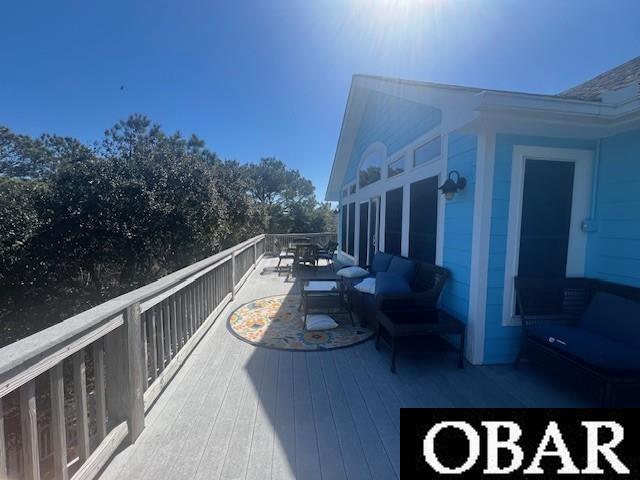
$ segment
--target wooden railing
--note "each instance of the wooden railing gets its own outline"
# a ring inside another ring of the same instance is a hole
[[[307,238],[314,243],[325,245],[329,241],[335,241],[337,237],[336,232],[322,232],[320,233],[303,233],[281,234],[266,234],[266,253],[272,254],[277,253],[276,243],[280,248],[285,247],[294,241],[303,238]]]
[[[238,245],[77,315],[47,329],[0,349],[0,478],[16,478],[39,479],[45,477],[61,479],[93,478],[123,442],[134,442],[144,428],[144,415],[223,309],[233,298],[267,249],[266,235],[259,235]],[[5,421],[9,410],[19,412],[16,432],[5,431],[10,427]],[[43,426],[38,412],[45,409],[49,412]],[[8,451],[7,438],[13,439],[14,451]],[[88,391],[88,382],[94,387]]]

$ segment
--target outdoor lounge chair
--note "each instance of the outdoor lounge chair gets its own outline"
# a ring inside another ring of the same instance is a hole
[[[354,310],[369,327],[377,328],[377,311],[416,311],[435,310],[445,284],[449,276],[449,271],[442,267],[435,265],[381,252],[377,252],[369,269],[370,277],[376,277],[375,294],[359,292],[355,286],[359,280],[352,281],[349,287],[350,302]],[[404,283],[407,288],[400,288],[400,283]]]
[[[516,367],[523,358],[549,368],[556,377],[583,385],[594,385],[599,388],[601,404],[607,406],[617,403],[625,405],[640,393],[640,288],[636,288],[588,278],[568,278],[544,279],[516,278],[515,283],[519,313],[522,319],[524,330],[522,347],[516,362]]]

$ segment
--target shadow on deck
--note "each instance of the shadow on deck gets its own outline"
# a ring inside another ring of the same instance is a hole
[[[415,355],[398,355],[398,374],[390,374],[388,351],[376,352],[372,340],[349,348],[317,352],[295,352],[254,347],[234,337],[227,329],[227,316],[239,306],[254,299],[271,295],[299,293],[297,278],[325,278],[335,275],[330,268],[307,269],[294,278],[274,269],[278,259],[266,258],[260,262],[234,300],[221,315],[148,413],[145,429],[135,443],[121,450],[104,470],[102,479],[132,478],[265,479],[316,479],[399,478],[399,413],[401,407],[552,407],[589,406],[591,401],[532,367],[524,365],[517,371],[510,365],[456,368],[456,352],[438,352]]]

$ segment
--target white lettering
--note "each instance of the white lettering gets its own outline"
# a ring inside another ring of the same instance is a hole
[[[489,421],[481,423],[487,429],[487,466],[483,473],[488,474],[505,474],[513,472],[521,467],[524,456],[522,449],[516,443],[521,436],[522,431],[519,425],[514,422],[498,422]],[[506,449],[510,451],[512,455],[512,459],[510,465],[502,468],[499,467],[499,450]],[[507,440],[501,441],[498,440],[498,432],[501,427],[508,430],[508,436]]]
[[[457,421],[451,421],[449,422],[441,422],[433,426],[426,435],[423,444],[423,452],[427,463],[437,472],[443,474],[457,474],[462,473],[468,470],[474,465],[478,458],[480,453],[480,439],[475,429],[465,422]],[[462,465],[454,468],[450,468],[442,464],[437,457],[435,453],[434,444],[435,438],[438,433],[447,428],[454,428],[460,430],[465,433],[469,446],[469,455]]]
[[[630,474],[629,470],[620,460],[613,450],[624,438],[624,430],[622,426],[616,422],[611,421],[607,422],[580,422],[587,430],[587,467],[581,471],[585,474],[601,474],[605,472],[599,467],[599,452],[604,457],[617,474]],[[612,439],[607,443],[599,444],[598,439],[598,433],[600,428],[608,428],[612,433]]]
[[[548,456],[554,456],[559,457],[562,463],[562,468],[556,472],[559,474],[576,474],[580,473],[579,469],[574,464],[569,451],[566,446],[561,433],[556,422],[550,421],[548,425],[537,451],[529,467],[522,473],[527,474],[544,474],[544,470],[541,468],[540,463],[543,457]],[[552,450],[547,450],[547,446],[552,440],[556,448]]]

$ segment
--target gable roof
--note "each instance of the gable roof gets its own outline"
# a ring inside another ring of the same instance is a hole
[[[616,90],[634,82],[640,84],[640,56],[600,74],[593,78],[558,94],[558,96],[590,101],[598,101],[604,91]]]

